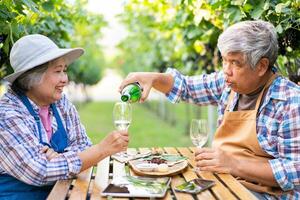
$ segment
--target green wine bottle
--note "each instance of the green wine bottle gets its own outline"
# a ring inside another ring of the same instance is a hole
[[[121,93],[121,100],[124,102],[128,102],[133,103],[139,101],[142,95],[142,90],[138,82],[127,85],[127,86],[124,87]]]

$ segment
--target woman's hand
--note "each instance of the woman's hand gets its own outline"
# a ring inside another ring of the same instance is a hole
[[[51,161],[50,160],[59,156],[60,156],[60,154],[56,152],[51,148],[47,146],[43,146],[41,150],[41,153],[45,153],[46,155],[47,160]]]
[[[102,140],[100,144],[100,148],[106,149],[108,153],[108,155],[110,155],[126,150],[128,146],[129,138],[128,131],[117,131],[115,130],[110,133]]]
[[[224,151],[220,149],[202,148],[200,148],[196,150],[195,155],[196,166],[200,168],[200,170],[207,171],[222,173],[231,173],[234,166],[234,163],[235,159],[231,156],[230,156]]]

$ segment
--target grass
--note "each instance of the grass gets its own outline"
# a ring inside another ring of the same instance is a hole
[[[189,137],[185,132],[185,125],[171,125],[165,122],[158,117],[155,113],[150,111],[144,106],[137,103],[132,105],[133,107],[133,118],[132,123],[129,129],[130,136],[130,140],[129,147],[155,147],[172,146],[176,147],[181,146],[192,146]],[[114,129],[112,119],[112,113],[114,102],[90,102],[90,103],[79,105],[77,106],[81,119],[81,121],[85,127],[89,136],[93,143],[98,143],[102,139],[110,132]],[[178,105],[171,105],[175,108]]]

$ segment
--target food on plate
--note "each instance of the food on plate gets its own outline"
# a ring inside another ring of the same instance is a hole
[[[186,161],[186,157],[180,155],[170,154],[154,154],[150,156],[149,156],[143,159],[145,160],[149,163],[162,164],[166,164],[170,167],[176,164],[184,161],[185,159]]]
[[[136,165],[137,168],[142,171],[147,171],[147,172],[151,171],[155,171],[155,169],[156,169],[158,165],[153,163],[140,163]]]
[[[174,154],[151,154],[151,155],[141,158],[136,159],[129,161],[129,164],[132,168],[137,174],[156,176],[168,175],[172,174],[173,175],[180,171],[181,170],[185,169],[188,163],[186,159],[188,159],[185,157],[180,155]]]
[[[168,165],[163,163],[163,164],[147,163],[139,163],[141,164],[137,164],[136,166],[139,170],[147,172],[152,172],[150,171],[159,172],[167,172],[169,169]]]
[[[162,164],[165,163],[166,165],[167,161],[167,160],[164,159],[159,157],[154,157],[150,160],[148,160],[148,163]]]
[[[157,168],[157,171],[162,172],[167,172],[169,169],[168,165],[163,163],[164,164],[159,164]]]

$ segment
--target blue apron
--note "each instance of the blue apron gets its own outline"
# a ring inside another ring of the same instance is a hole
[[[0,200],[39,200],[46,199],[51,190],[54,185],[40,186],[42,187],[37,186],[33,186],[25,183],[7,174],[2,174],[0,177]],[[55,104],[51,104],[50,106],[54,114],[57,124],[57,130],[52,136],[49,144],[42,141],[41,125],[41,121],[39,116],[34,110],[27,97],[21,93],[17,92],[18,95],[30,113],[34,118],[37,124],[40,143],[48,146],[57,152],[62,153],[67,146],[68,140],[67,134],[60,117]]]

